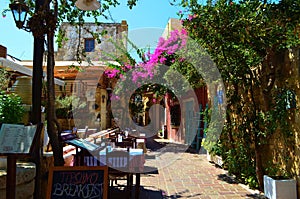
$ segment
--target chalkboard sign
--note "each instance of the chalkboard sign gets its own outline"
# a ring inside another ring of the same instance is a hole
[[[48,186],[47,195],[47,199],[107,199],[108,189],[108,166],[96,166],[92,167],[82,166],[78,166],[70,167],[62,166],[60,167],[51,167],[49,173]]]

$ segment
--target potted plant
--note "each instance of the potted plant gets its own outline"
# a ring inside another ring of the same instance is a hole
[[[204,138],[203,137],[202,144],[202,145],[207,152],[207,159],[209,162],[213,162],[217,165],[221,167],[223,166],[223,161],[221,155],[221,147],[219,143],[217,142],[209,141]]]
[[[264,195],[270,199],[295,199],[297,198],[296,181],[296,180],[281,176],[272,176],[264,175]]]

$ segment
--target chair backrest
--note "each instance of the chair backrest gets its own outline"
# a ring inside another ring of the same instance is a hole
[[[106,165],[104,161],[105,161],[105,158],[100,156],[100,151],[104,149],[104,145],[102,148],[102,146],[100,147],[94,151],[82,150],[78,152],[77,153],[74,157],[74,166],[102,166]]]
[[[100,161],[100,157],[90,156],[85,156],[83,157],[84,159],[84,165],[87,166],[103,166],[103,165]]]
[[[135,148],[136,145],[135,140],[137,139],[130,137],[123,137],[121,141],[117,139],[115,141],[115,146],[117,146],[123,148]]]
[[[127,172],[128,172],[129,168],[129,152],[127,151],[123,151],[124,150],[120,151],[116,151],[106,152],[106,162],[107,166],[120,171]]]
[[[123,148],[135,148],[135,144],[134,140],[129,139],[127,140],[122,140],[122,142],[115,142],[115,146]]]

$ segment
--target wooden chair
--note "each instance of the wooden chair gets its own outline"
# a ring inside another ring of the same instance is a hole
[[[123,148],[135,148],[135,140],[132,138],[124,138],[123,137],[122,142],[118,142],[117,138],[115,141],[115,146]]]
[[[113,185],[114,181],[116,185],[118,185],[117,180],[126,180],[126,184],[125,189],[127,193],[127,198],[131,198],[131,190],[133,178],[133,174],[129,172],[129,162],[130,160],[129,155],[129,151],[114,151],[108,152],[110,151],[106,150],[106,164],[109,168],[109,178],[110,186],[113,187]]]
[[[74,157],[74,166],[104,166],[105,164],[105,159],[104,157],[101,163],[99,152],[105,148],[103,147],[102,147],[97,150],[93,151],[89,151],[82,149],[81,151],[77,152],[75,156]]]

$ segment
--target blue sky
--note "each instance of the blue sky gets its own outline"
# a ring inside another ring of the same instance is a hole
[[[104,22],[121,22],[121,20],[126,20],[128,24],[129,34],[132,33],[136,35],[140,35],[146,38],[150,36],[150,40],[154,40],[158,39],[170,18],[177,18],[177,13],[181,8],[172,6],[169,4],[169,0],[139,0],[136,7],[130,10],[126,5],[125,1],[122,0],[122,3],[116,8],[111,8],[111,14],[114,21],[110,20]],[[0,45],[7,47],[8,54],[9,54],[23,60],[32,60],[33,52],[33,38],[32,34],[23,30],[19,30],[15,25],[11,12],[7,12],[7,15],[4,19],[1,15],[0,20]],[[0,11],[2,12],[3,9],[8,8],[9,0],[0,0]],[[153,45],[153,41],[152,44],[145,43],[145,46]],[[149,30],[147,35],[143,30]]]

